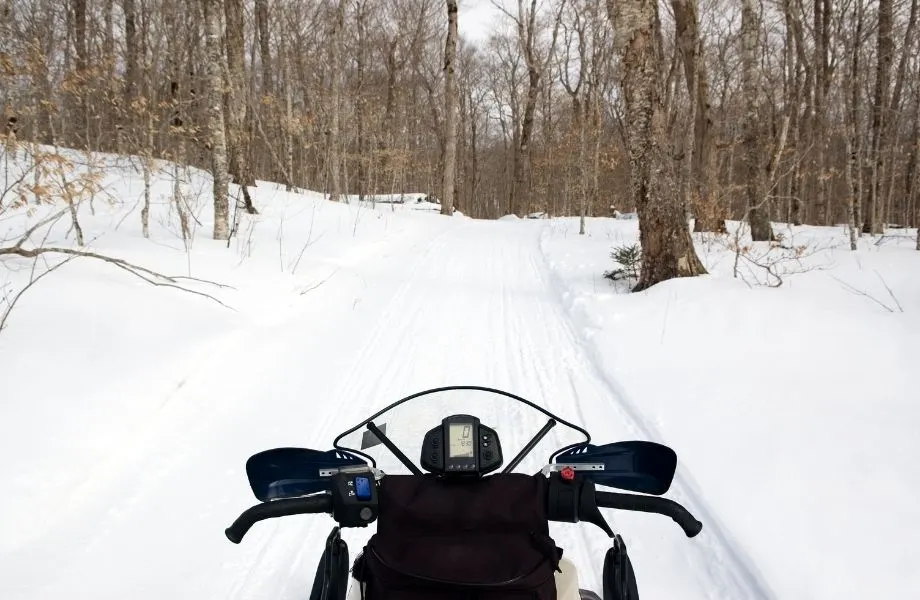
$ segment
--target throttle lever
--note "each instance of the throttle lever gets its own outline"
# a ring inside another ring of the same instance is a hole
[[[597,506],[594,482],[571,472],[551,472],[548,478],[548,500],[547,509],[549,521],[576,523],[582,521],[594,524],[606,532],[608,536],[612,538],[614,534]]]
[[[581,479],[581,485],[580,501],[578,509],[578,516],[580,520],[594,524],[606,532],[609,538],[614,538],[614,533],[604,518],[597,504],[595,484],[593,480],[587,479]]]

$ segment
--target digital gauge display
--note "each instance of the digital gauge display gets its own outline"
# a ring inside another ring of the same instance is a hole
[[[420,462],[421,467],[428,472],[460,480],[480,477],[497,469],[503,462],[500,443],[497,433],[492,429],[481,424],[477,417],[464,414],[445,416],[440,425],[427,432],[423,441]]]
[[[474,457],[474,450],[473,427],[472,423],[451,423],[449,426],[449,458],[470,458]]]

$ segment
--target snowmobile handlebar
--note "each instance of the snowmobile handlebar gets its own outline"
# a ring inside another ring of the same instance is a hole
[[[253,506],[242,513],[225,532],[226,537],[235,544],[239,544],[251,527],[256,523],[262,520],[298,514],[329,513],[333,512],[333,503],[332,496],[328,494],[298,498],[282,499],[263,503]]]
[[[596,503],[598,507],[610,508],[624,510],[655,513],[670,517],[680,526],[688,537],[695,537],[702,529],[702,525],[688,510],[678,503],[666,498],[618,493],[597,491],[595,495]]]
[[[661,514],[669,517],[679,525],[688,537],[695,537],[702,529],[702,524],[686,509],[676,502],[665,498],[641,495],[596,491],[592,482],[581,479],[565,481],[553,473],[547,493],[548,518],[552,521],[575,523],[581,521],[590,522],[602,528],[612,537],[613,533],[601,515],[599,508],[608,508]],[[331,513],[342,527],[365,526],[375,519],[377,514],[376,493],[369,494],[373,510],[360,501],[360,491],[357,501],[348,484],[351,479],[346,476],[339,476],[335,479],[342,485],[334,486],[332,492],[303,497],[280,499],[255,505],[243,512],[225,532],[226,538],[237,545],[256,522],[268,519],[299,514]]]

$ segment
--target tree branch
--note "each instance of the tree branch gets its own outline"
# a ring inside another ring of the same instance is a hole
[[[35,258],[48,254],[62,254],[74,258],[81,257],[95,259],[110,264],[127,272],[154,286],[172,288],[209,299],[231,310],[235,310],[218,299],[206,293],[184,287],[177,284],[180,277],[168,276],[121,259],[87,251],[56,247],[44,247],[25,249],[18,245],[12,247],[0,248],[0,256],[17,256],[25,258]],[[228,287],[214,282],[184,277],[186,279],[208,283],[220,287]]]

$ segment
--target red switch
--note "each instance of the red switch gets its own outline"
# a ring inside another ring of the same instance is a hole
[[[574,480],[575,476],[575,470],[572,468],[567,466],[562,469],[560,473],[561,478],[566,481],[570,481]]]

